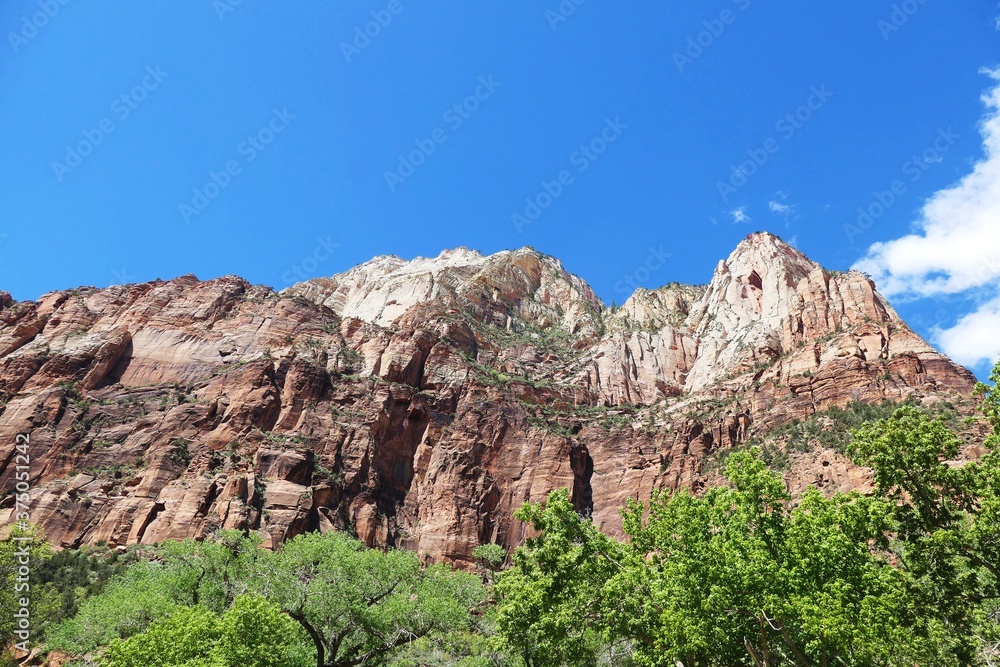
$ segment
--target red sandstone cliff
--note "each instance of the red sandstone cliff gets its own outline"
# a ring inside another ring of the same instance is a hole
[[[641,290],[613,313],[556,260],[527,249],[488,256],[461,249],[411,261],[382,256],[333,278],[313,280],[278,293],[231,276],[201,283],[194,277],[104,289],[85,288],[49,294],[32,303],[0,298],[0,488],[12,488],[15,434],[31,433],[32,520],[61,545],[154,543],[169,538],[205,536],[220,528],[260,529],[272,544],[304,530],[351,529],[370,544],[407,546],[435,559],[464,561],[484,541],[515,545],[525,528],[510,518],[515,508],[558,487],[570,487],[575,502],[609,532],[620,530],[618,510],[628,498],[646,498],[654,488],[698,487],[712,476],[702,468],[707,456],[792,420],[850,402],[970,396],[975,379],[910,331],[863,274],[828,272],[773,236],[755,233],[718,266],[710,286]],[[832,451],[803,454],[788,479],[793,487],[849,488],[864,484],[864,475]],[[13,501],[0,500],[0,524],[10,523]]]

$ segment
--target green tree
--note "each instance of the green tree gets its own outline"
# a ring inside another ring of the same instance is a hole
[[[101,667],[173,667],[177,666],[246,667],[308,667],[312,657],[302,650],[307,645],[299,627],[274,604],[255,596],[240,596],[221,617],[203,606],[181,607],[169,617],[153,622],[146,631],[124,640],[114,640],[101,659]]]
[[[520,667],[520,663],[513,663],[491,646],[492,633],[490,628],[477,623],[475,630],[446,633],[436,633],[415,641],[400,650],[399,654],[394,654],[389,663],[389,667]]]
[[[495,587],[498,600],[497,619],[500,647],[521,659],[529,667],[544,667],[564,665],[596,665],[608,643],[604,585],[618,569],[622,546],[604,535],[589,521],[578,515],[565,489],[550,493],[545,504],[526,504],[515,513],[515,518],[530,524],[538,536],[528,538],[525,546],[514,551],[512,567],[501,575]]]
[[[52,552],[51,557],[42,560],[36,572],[37,580],[41,582],[50,583],[60,597],[60,607],[56,621],[74,616],[83,600],[100,593],[106,586],[111,578],[122,573],[130,563],[135,562],[135,551],[131,550],[121,553],[106,546],[99,546],[76,549],[64,549]]]
[[[144,631],[155,621],[166,618],[182,607],[201,605],[218,614],[223,613],[239,595],[249,592],[260,559],[270,555],[259,548],[260,539],[225,531],[214,541],[172,541],[155,548],[148,548],[134,555],[137,561],[109,583],[102,593],[83,601],[76,616],[53,627],[48,635],[48,645],[71,654],[85,654],[108,645],[115,639],[126,639]]]
[[[197,658],[244,665],[266,645],[275,646],[276,634],[293,634],[309,656],[309,662],[323,667],[383,664],[398,648],[432,633],[471,630],[473,609],[483,601],[485,592],[479,578],[441,566],[422,568],[415,553],[372,550],[342,533],[297,536],[274,553],[259,548],[259,540],[226,532],[217,540],[172,542],[159,546],[113,581],[103,593],[84,602],[76,616],[53,629],[49,646],[80,656],[113,645],[137,655],[194,623],[193,631],[206,626],[208,616],[187,613],[168,623],[183,610],[197,609],[221,617],[217,652]],[[278,650],[268,650],[267,655],[283,656]]]
[[[991,384],[979,383],[976,388],[976,394],[982,398],[981,411],[993,427],[993,432],[986,442],[989,447],[994,449],[1000,438],[1000,392],[997,388],[997,383],[1000,383],[1000,361],[991,372],[990,380]]]
[[[400,647],[432,633],[470,629],[471,610],[486,597],[478,578],[440,565],[423,569],[416,554],[402,551],[382,552],[365,548],[360,542],[340,533],[301,535],[285,543],[269,561],[256,586],[260,593],[280,604],[283,610],[303,627],[314,644],[317,667],[341,667],[384,664],[389,656]]]
[[[959,462],[962,441],[950,431],[945,423],[909,406],[898,410],[891,418],[864,426],[857,432],[850,453],[854,461],[872,468],[877,492],[893,500],[899,538],[895,546],[901,567],[913,577],[912,595],[927,612],[927,635],[936,634],[962,662],[971,662],[984,652],[984,642],[997,643],[989,637],[997,637],[996,600],[1000,599],[1000,453],[994,450],[1000,428],[997,390],[981,385],[979,391],[984,397],[983,412],[993,425],[993,434],[986,440],[987,452],[977,462]]]
[[[885,551],[891,524],[888,503],[854,494],[840,494],[828,499],[812,488],[794,506],[779,475],[767,469],[756,450],[737,452],[728,459],[726,474],[732,486],[711,489],[700,499],[682,491],[671,496],[659,495],[647,506],[633,502],[624,514],[624,527],[631,539],[629,565],[609,583],[617,598],[624,600],[616,625],[637,639],[637,655],[645,665],[673,665],[677,660],[687,665],[772,665],[887,664],[913,648],[906,620],[909,616],[904,576],[892,567]]]
[[[102,667],[171,667],[179,665],[217,665],[223,667],[221,663],[209,661],[208,656],[212,653],[221,634],[217,615],[204,607],[181,607],[168,617],[155,621],[143,632],[124,640],[116,639],[112,641],[101,661]]]
[[[235,667],[309,667],[313,660],[312,651],[304,631],[275,604],[258,596],[244,595],[237,598],[221,618],[219,625],[220,636],[212,655],[224,665]]]
[[[492,572],[498,571],[503,565],[507,558],[507,552],[502,546],[495,544],[483,544],[473,549],[473,557],[477,559],[482,567]]]
[[[14,641],[23,641],[14,632],[19,629],[19,618],[14,615],[20,612],[22,599],[27,600],[32,645],[40,638],[48,625],[59,618],[61,607],[60,593],[51,582],[41,578],[40,573],[46,562],[52,558],[53,552],[50,546],[42,539],[34,526],[29,526],[26,530],[14,529],[9,537],[0,541],[0,617],[0,647],[6,647]]]
[[[630,539],[622,545],[600,534],[591,522],[577,515],[564,490],[550,495],[545,507],[527,505],[517,514],[539,533],[514,554],[514,566],[502,575],[497,585],[499,628],[505,643],[529,665],[592,665],[609,656],[608,648],[629,648],[636,663],[643,666],[788,665],[865,665],[914,664],[927,655],[929,642],[913,621],[921,611],[911,603],[906,575],[892,565],[887,542],[893,528],[891,502],[844,493],[828,498],[811,489],[795,505],[779,476],[767,469],[756,450],[733,453],[725,471],[732,486],[709,489],[700,499],[686,492],[658,495],[648,504],[632,502],[623,514],[623,528]]]

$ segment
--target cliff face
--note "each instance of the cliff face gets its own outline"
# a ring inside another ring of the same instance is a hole
[[[708,287],[672,286],[637,293],[613,313],[556,260],[527,249],[487,256],[461,249],[410,262],[382,256],[333,278],[312,280],[279,293],[230,277],[204,282],[191,277],[139,285],[57,292],[30,303],[0,300],[0,488],[12,489],[16,433],[30,433],[32,520],[61,545],[154,543],[170,538],[207,536],[219,528],[260,529],[271,545],[306,530],[353,530],[368,544],[412,547],[433,560],[467,561],[478,544],[493,541],[513,547],[525,537],[512,511],[558,487],[570,487],[575,503],[609,533],[620,531],[619,509],[628,498],[644,498],[657,488],[698,487],[714,479],[706,458],[784,423],[854,401],[968,398],[975,379],[911,332],[862,273],[831,274],[771,235],[754,234],[718,266]],[[864,475],[832,451],[799,454],[788,478],[792,487],[850,488],[866,484]],[[0,525],[12,521],[13,497],[0,500]]]

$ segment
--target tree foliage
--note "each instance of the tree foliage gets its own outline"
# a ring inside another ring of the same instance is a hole
[[[491,572],[495,572],[501,568],[506,560],[508,555],[507,551],[502,546],[495,544],[483,544],[473,549],[473,556],[479,563],[484,568]]]
[[[29,600],[28,611],[33,627],[32,632],[37,634],[41,625],[58,617],[60,605],[58,592],[50,582],[39,581],[37,573],[42,564],[52,556],[52,549],[38,534],[32,526],[25,530],[15,530],[7,539],[0,541],[0,614],[0,648],[14,642],[18,621],[16,614],[20,612],[22,599]]]
[[[607,642],[605,607],[602,603],[603,586],[615,572],[622,548],[620,544],[599,532],[593,524],[578,515],[565,489],[551,493],[545,505],[526,504],[514,516],[531,525],[537,536],[528,539],[526,546],[514,552],[512,567],[499,578],[494,591],[501,601],[498,610],[498,623],[503,647],[521,659],[529,667],[569,664],[595,664]]]
[[[309,667],[313,657],[303,650],[304,644],[301,629],[276,605],[256,596],[239,596],[225,613],[220,616],[203,606],[181,607],[168,617],[153,622],[146,631],[124,640],[113,640],[101,660],[101,667],[210,667]]]
[[[726,473],[733,487],[711,489],[701,499],[685,492],[657,496],[648,504],[632,502],[623,514],[623,526],[630,539],[625,545],[611,541],[573,511],[564,492],[553,493],[544,507],[528,506],[521,514],[540,534],[515,554],[514,566],[497,584],[503,632],[513,643],[528,643],[540,665],[594,665],[595,648],[628,641],[639,665],[737,665],[888,664],[895,655],[919,655],[924,648],[906,625],[915,612],[908,601],[905,575],[892,566],[885,550],[892,508],[885,501],[852,494],[826,498],[812,489],[794,506],[780,478],[764,466],[756,452],[738,452],[729,459]]]
[[[470,609],[483,600],[484,594],[478,578],[440,566],[422,569],[416,554],[402,551],[382,552],[365,548],[360,542],[338,533],[330,535],[309,534],[300,536],[286,543],[265,565],[257,590],[274,601],[306,630],[315,646],[318,666],[378,665],[396,649],[433,632],[467,628],[471,625]]]
[[[890,419],[865,426],[857,432],[851,452],[856,461],[873,469],[877,493],[894,500],[894,515],[898,538],[895,543],[899,564],[913,579],[912,595],[931,615],[928,622],[962,661],[972,662],[982,645],[976,638],[995,634],[994,601],[1000,598],[1000,453],[992,449],[999,426],[994,390],[982,390],[986,397],[985,415],[993,422],[994,434],[987,441],[988,452],[977,461],[965,463],[957,461],[962,443],[943,423],[913,408],[902,408]]]
[[[1000,391],[983,384],[977,390],[990,431],[981,447],[969,450],[951,430],[955,418],[934,417],[910,402],[889,414],[855,410],[859,429],[838,439],[855,462],[872,470],[872,492],[826,495],[813,488],[794,498],[757,448],[734,452],[725,461],[728,484],[697,495],[684,491],[631,502],[621,511],[625,540],[610,539],[576,510],[566,490],[553,491],[543,504],[526,504],[514,516],[531,528],[526,544],[509,556],[500,545],[483,545],[473,552],[493,593],[490,600],[480,578],[441,566],[423,567],[415,553],[371,550],[344,534],[301,535],[270,553],[254,537],[227,532],[208,542],[173,542],[129,555],[122,563],[96,555],[56,555],[37,538],[30,545],[42,573],[33,613],[45,621],[48,646],[93,658],[102,667],[352,666],[427,667],[705,667],[1000,665]],[[0,543],[0,585],[16,576],[17,560],[9,543]],[[0,613],[14,603],[0,595]],[[1000,380],[1000,364],[991,379]]]
[[[631,502],[623,511],[624,544],[609,540],[574,510],[565,491],[553,492],[544,505],[527,505],[515,516],[531,525],[536,534],[512,556],[513,565],[496,583],[501,640],[529,665],[593,665],[609,647],[628,647],[636,664],[647,666],[784,665],[995,665],[1000,652],[1000,454],[993,449],[1000,440],[1000,394],[994,386],[979,385],[983,413],[993,428],[981,457],[969,463],[962,455],[962,443],[943,418],[934,418],[910,403],[888,417],[860,425],[848,450],[854,461],[873,470],[874,493],[824,495],[812,488],[793,500],[779,475],[768,469],[756,448],[734,453],[727,460],[728,486],[710,489],[699,497],[684,491],[656,495],[649,503]],[[1000,364],[991,379],[1000,380]]]
[[[216,541],[169,542],[154,550],[151,559],[134,564],[103,593],[84,602],[77,616],[53,629],[50,646],[81,656],[107,648],[108,667],[139,664],[158,647],[173,643],[193,644],[192,653],[170,654],[162,665],[185,664],[270,664],[248,661],[260,652],[283,656],[279,634],[291,634],[309,656],[309,663],[324,667],[383,664],[399,648],[430,633],[469,630],[472,610],[485,596],[479,578],[441,566],[422,568],[415,553],[371,550],[344,534],[306,534],[290,540],[274,553],[259,548],[259,540],[228,532]]]

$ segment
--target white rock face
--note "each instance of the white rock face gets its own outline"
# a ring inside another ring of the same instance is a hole
[[[463,248],[409,261],[384,255],[331,278],[310,280],[284,291],[326,305],[339,315],[387,327],[426,320],[430,307],[442,313],[471,312],[478,320],[503,327],[561,327],[576,335],[581,355],[575,368],[567,368],[566,381],[596,390],[607,404],[650,404],[682,392],[696,392],[736,376],[751,374],[782,380],[811,373],[828,360],[849,357],[886,363],[902,353],[933,363],[944,358],[905,325],[867,277],[859,272],[831,273],[773,235],[759,232],[746,238],[726,260],[719,262],[710,285],[703,287],[673,284],[654,290],[639,289],[619,308],[610,312],[583,280],[567,272],[559,261],[528,248],[486,256]]]
[[[589,389],[599,392],[605,402],[612,405],[629,404],[653,404],[664,397],[678,395],[685,385],[688,369],[694,364],[697,345],[693,339],[672,327],[668,326],[654,334],[643,331],[619,332],[601,340],[588,356],[588,362],[578,382]]]
[[[909,330],[866,276],[860,273],[831,274],[796,250],[770,234],[754,234],[740,244],[728,259],[718,265],[713,280],[703,298],[693,306],[684,327],[698,342],[697,358],[688,375],[685,390],[696,391],[716,382],[723,376],[773,362],[804,344],[827,338],[838,355],[845,344],[852,348],[864,345],[864,359],[888,359],[895,353],[936,354],[932,348]],[[879,334],[863,333],[858,338],[848,331],[865,324],[873,325]]]
[[[691,286],[674,283],[654,290],[639,289],[629,297],[621,307],[608,315],[608,325],[611,330],[637,328],[649,330],[658,330],[667,325],[678,327],[684,324],[689,314],[691,306],[704,296],[707,287]]]
[[[393,326],[415,307],[435,301],[449,308],[477,310],[479,315],[504,311],[525,321],[543,327],[559,325],[573,331],[594,325],[594,315],[604,307],[590,287],[581,279],[567,272],[559,261],[526,248],[515,251],[504,251],[488,256],[463,248],[442,252],[437,258],[417,258],[409,262],[393,256],[381,256],[336,276],[311,280],[288,288],[283,294],[298,295],[327,306],[343,318],[355,318],[385,327]]]

